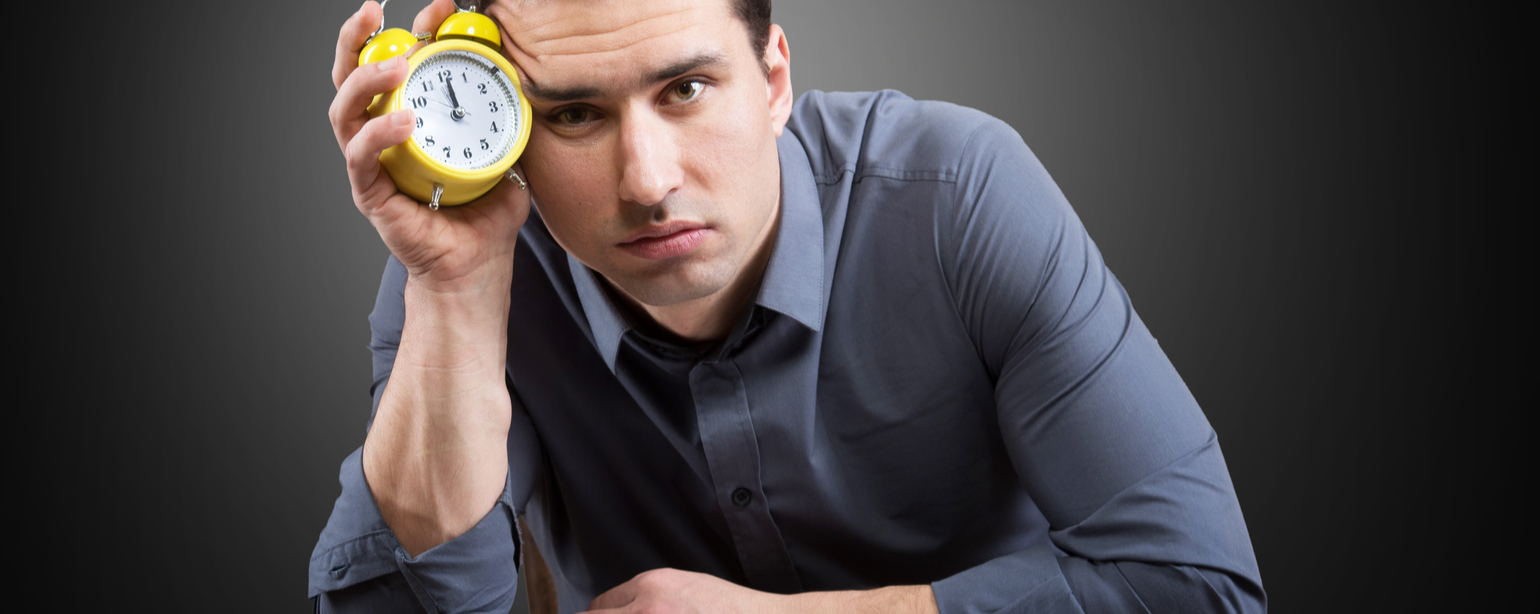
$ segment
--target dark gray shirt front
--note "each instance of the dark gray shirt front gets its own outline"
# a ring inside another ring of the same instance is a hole
[[[513,598],[520,544],[516,516],[523,514],[554,575],[561,612],[583,611],[592,598],[648,569],[671,567],[707,573],[756,589],[781,593],[931,583],[941,612],[1139,612],[1262,611],[1266,604],[1247,530],[1214,432],[1051,178],[1013,130],[985,114],[944,103],[917,102],[892,91],[860,94],[808,93],[799,99],[779,144],[782,194],[780,228],[757,298],[723,345],[701,354],[642,334],[612,304],[592,272],[561,250],[535,214],[520,233],[511,294],[507,372],[514,403],[507,488],[496,507],[471,531],[414,558],[408,557],[378,513],[356,452],[342,463],[342,493],[310,561],[310,592],[324,609],[506,613]],[[387,384],[403,324],[405,270],[389,260],[371,322],[375,406]]]

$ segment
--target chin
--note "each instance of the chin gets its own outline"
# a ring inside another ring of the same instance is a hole
[[[736,268],[725,262],[686,262],[660,262],[648,271],[610,277],[611,281],[636,301],[652,307],[662,307],[686,302],[710,296],[726,288],[733,278]]]

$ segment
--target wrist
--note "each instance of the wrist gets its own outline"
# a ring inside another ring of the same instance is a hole
[[[451,290],[409,277],[403,295],[405,316],[396,367],[413,366],[461,371],[478,367],[494,375],[500,383],[506,358],[507,324],[509,315],[511,271],[502,279],[492,279],[488,283],[467,285]]]
[[[842,613],[869,613],[940,614],[930,585],[906,585],[885,587],[861,591],[845,591],[813,592],[784,596],[777,611],[787,612]]]

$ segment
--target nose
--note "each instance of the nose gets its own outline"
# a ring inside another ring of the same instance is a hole
[[[656,205],[681,186],[684,174],[680,164],[678,148],[668,124],[654,113],[640,110],[624,118],[620,132],[620,164],[622,169],[618,195],[622,200],[644,206]]]

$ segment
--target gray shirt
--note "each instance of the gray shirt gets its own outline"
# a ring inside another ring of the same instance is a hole
[[[1012,128],[978,111],[886,93],[807,94],[798,99],[780,146],[782,224],[757,297],[722,346],[699,354],[633,330],[588,269],[560,249],[536,214],[521,231],[516,254],[508,335],[507,376],[513,399],[507,487],[495,508],[472,530],[416,557],[408,557],[376,510],[356,451],[341,466],[342,493],[309,563],[310,594],[324,610],[506,612],[513,599],[521,545],[515,519],[522,513],[553,573],[562,612],[582,611],[594,597],[645,570],[670,567],[708,573],[754,589],[784,593],[930,583],[942,612],[1264,611],[1265,599],[1247,530],[1214,431],[1048,174]],[[387,384],[403,324],[406,271],[393,257],[387,264],[371,323],[375,406]]]

